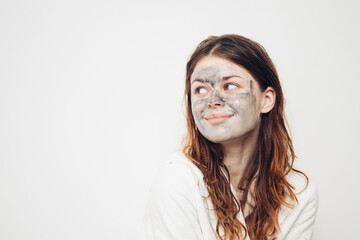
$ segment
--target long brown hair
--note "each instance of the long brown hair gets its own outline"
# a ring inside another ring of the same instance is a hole
[[[187,124],[187,134],[184,142],[183,153],[200,169],[204,176],[204,181],[209,191],[209,196],[213,203],[215,212],[218,219],[216,231],[220,239],[245,239],[247,232],[251,239],[273,239],[276,233],[280,231],[278,219],[279,211],[281,206],[292,207],[290,201],[297,200],[293,186],[287,181],[286,176],[291,170],[302,173],[292,168],[295,157],[292,141],[287,129],[284,111],[284,100],[281,86],[275,66],[265,50],[261,45],[247,38],[237,35],[224,35],[222,36],[212,36],[201,42],[191,56],[186,67],[185,100]],[[260,85],[261,92],[269,86],[273,88],[276,94],[276,99],[274,107],[270,112],[261,115],[260,129],[256,148],[253,157],[237,187],[241,190],[242,196],[239,203],[233,194],[230,185],[230,173],[223,162],[224,154],[220,144],[213,143],[206,139],[197,129],[191,109],[191,86],[190,79],[197,62],[208,54],[223,57],[247,69]],[[245,217],[246,227],[236,218],[240,209],[245,209],[246,204],[250,204],[252,211]],[[220,227],[224,229],[224,234],[220,235]],[[249,196],[252,201],[247,201]]]

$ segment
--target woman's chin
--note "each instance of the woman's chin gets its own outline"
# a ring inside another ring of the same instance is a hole
[[[214,143],[218,143],[220,144],[228,141],[232,139],[231,138],[227,136],[221,135],[216,135],[214,136],[205,136],[205,138]]]

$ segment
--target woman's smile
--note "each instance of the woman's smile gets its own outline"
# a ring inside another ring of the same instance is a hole
[[[234,116],[234,114],[211,114],[204,117],[204,119],[208,122],[213,125],[217,125],[223,123],[229,119],[230,118]]]

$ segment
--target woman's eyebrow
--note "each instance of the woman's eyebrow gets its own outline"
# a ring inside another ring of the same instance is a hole
[[[223,76],[220,81],[226,81],[230,79],[235,77],[242,78],[241,76],[237,75],[229,75],[227,76]],[[205,83],[209,83],[211,81],[207,80],[206,80],[202,78],[196,78],[192,80],[192,83],[197,82]]]
[[[194,82],[198,82],[205,83],[210,82],[202,78],[196,78],[192,80],[192,85]]]
[[[226,81],[230,79],[231,78],[237,77],[238,78],[243,78],[241,76],[237,75],[228,75],[230,76],[226,76],[222,77],[221,81]]]

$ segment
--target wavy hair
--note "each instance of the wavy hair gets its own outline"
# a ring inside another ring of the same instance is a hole
[[[253,239],[274,239],[276,234],[280,229],[278,219],[279,211],[281,206],[293,207],[291,202],[297,201],[293,186],[286,180],[286,175],[292,170],[301,173],[307,178],[305,174],[293,168],[295,156],[292,141],[286,126],[286,121],[284,113],[284,100],[281,86],[275,66],[264,48],[259,44],[247,38],[237,35],[224,35],[220,36],[212,36],[201,42],[191,56],[186,66],[185,97],[185,102],[187,125],[187,134],[184,140],[183,152],[201,171],[211,199],[218,219],[216,230],[219,239],[245,239],[247,234]],[[237,187],[243,195],[238,202],[231,190],[230,181],[230,173],[223,162],[224,154],[220,144],[213,143],[205,138],[196,127],[191,108],[191,84],[190,79],[197,62],[202,58],[209,55],[214,55],[225,58],[247,69],[259,84],[262,92],[268,87],[272,87],[276,94],[275,105],[271,111],[261,115],[260,128],[257,143],[252,160],[246,168],[245,172]],[[252,210],[245,217],[246,227],[236,218],[240,209],[244,209],[248,203]],[[223,234],[220,233],[220,226],[223,230]]]

